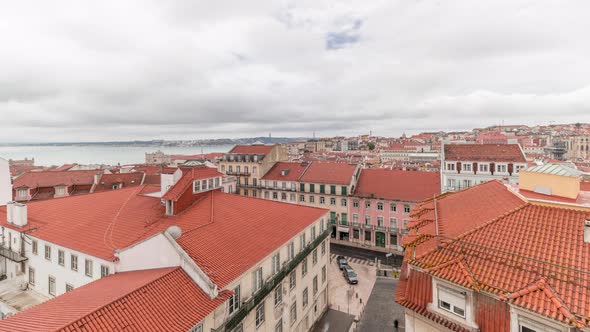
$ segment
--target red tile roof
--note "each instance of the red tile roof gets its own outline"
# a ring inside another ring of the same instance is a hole
[[[223,287],[328,212],[327,210],[222,193],[218,191],[210,191],[177,216],[165,216],[165,210],[158,198],[139,195],[146,186],[140,186],[78,196],[28,203],[29,224],[20,231],[36,228],[34,237],[97,257],[113,261],[116,250],[126,248],[174,225],[180,227],[183,233],[178,242],[182,247],[219,287]],[[16,229],[15,225],[6,223],[6,207],[0,207],[0,226]]]
[[[97,184],[94,189],[94,192],[96,192],[108,190],[112,190],[112,186],[115,184],[122,184],[124,188],[128,187],[141,185],[144,177],[144,173],[140,172],[132,172],[130,173],[122,173],[106,174],[102,174]]]
[[[65,164],[63,165],[58,167],[52,170],[55,171],[66,171],[74,167],[77,164]]]
[[[448,144],[444,146],[444,156],[446,161],[471,161],[476,162],[480,161],[493,162],[526,162],[526,158],[519,145],[517,144]]]
[[[358,165],[353,165],[342,163],[318,162],[312,162],[299,180],[303,182],[314,183],[331,184],[348,185],[352,181],[354,173]]]
[[[0,321],[0,331],[149,331],[187,331],[213,311],[228,298],[228,292],[223,292],[217,299],[210,299],[181,268],[157,269],[118,273],[91,283]]]
[[[218,177],[224,176],[214,168],[204,167],[196,167],[192,168],[183,169],[183,175],[176,184],[169,189],[162,198],[165,200],[171,200],[176,201],[187,189],[192,188],[193,181],[200,179],[204,179]]]
[[[309,166],[309,163],[282,162],[276,162],[273,166],[261,179],[268,180],[293,181],[298,181],[301,176]],[[288,172],[284,175],[280,174],[284,171]]]
[[[439,249],[410,262],[436,277],[444,279],[468,288],[492,294],[509,303],[566,324],[579,327],[590,326],[590,275],[590,244],[584,242],[584,225],[586,220],[590,219],[590,212],[586,211],[530,204],[526,204],[518,209],[494,219],[446,244]],[[494,210],[496,205],[490,204],[487,209]]]
[[[229,153],[240,154],[266,155],[267,154],[272,150],[275,145],[237,145],[229,151]]]
[[[379,169],[362,169],[354,194],[356,197],[370,197],[391,200],[395,200],[415,202],[421,201],[440,193],[440,174],[436,172],[400,171],[395,170]]]
[[[18,188],[27,187],[27,188],[50,187],[60,186],[83,185],[90,185],[94,183],[94,176],[100,173],[100,170],[84,170],[80,171],[52,171],[28,172],[14,180],[13,188]]]
[[[212,153],[203,154],[189,155],[172,155],[170,156],[172,160],[210,160],[219,159],[223,157],[224,153],[218,152],[214,152]]]

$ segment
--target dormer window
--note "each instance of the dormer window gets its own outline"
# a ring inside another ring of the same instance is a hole
[[[55,195],[58,196],[62,196],[66,194],[66,187],[64,186],[59,186],[61,187],[56,187],[55,190]]]
[[[202,189],[203,191],[207,190],[207,180],[202,180],[201,183]]]
[[[500,164],[496,165],[497,170],[496,171],[500,173],[507,173],[507,165],[505,164]]]
[[[442,287],[438,287],[438,306],[439,308],[454,314],[460,317],[465,318],[466,306],[466,301],[465,294],[452,290]]]
[[[220,178],[218,177],[216,178],[215,179],[215,186],[217,189],[220,185]]]
[[[455,163],[446,163],[446,167],[447,171],[455,171],[455,167],[456,167]]]
[[[489,165],[487,164],[479,164],[479,172],[489,172]]]
[[[18,189],[17,192],[17,197],[22,198],[26,198],[28,193],[28,189]]]
[[[200,180],[196,180],[195,182],[194,180],[194,187],[193,191],[195,192],[199,192],[201,189],[201,182]]]

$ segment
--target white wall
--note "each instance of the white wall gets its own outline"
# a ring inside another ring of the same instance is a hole
[[[11,179],[8,161],[0,157],[0,206],[6,205],[6,202],[12,201],[12,188]]]
[[[116,267],[116,272],[121,272],[138,270],[162,268],[176,266],[180,266],[180,257],[178,253],[175,249],[162,233],[160,233],[152,237],[131,247],[123,249],[118,253],[119,261]]]

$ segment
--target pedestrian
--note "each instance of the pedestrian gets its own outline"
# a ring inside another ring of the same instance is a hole
[[[394,327],[397,332],[399,329],[399,322],[396,318],[394,321]]]

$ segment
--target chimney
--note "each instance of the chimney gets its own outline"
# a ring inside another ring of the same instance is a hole
[[[0,206],[3,206],[7,204],[7,202],[12,201],[12,187],[11,178],[8,161],[0,157]]]
[[[28,218],[27,207],[25,204],[19,203],[14,203],[12,208],[12,212],[13,218],[12,222],[15,226],[22,227],[26,226],[28,222]]]
[[[586,243],[590,243],[590,219],[586,219],[585,221],[584,228],[584,242]]]
[[[14,218],[14,214],[13,211],[15,202],[9,201],[11,202],[7,202],[6,206],[7,212],[7,223],[13,223]]]

